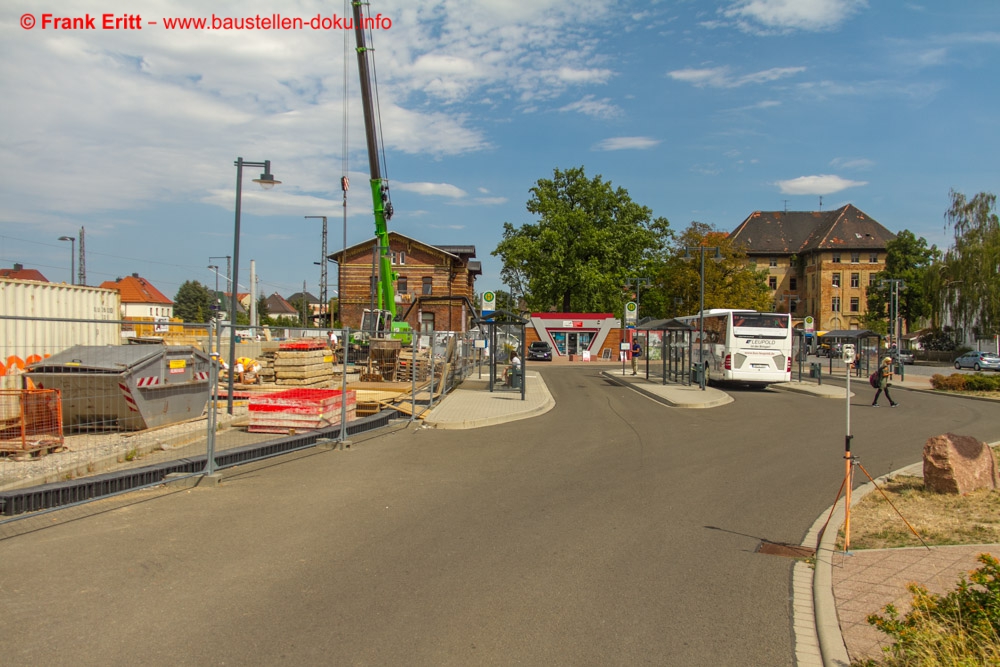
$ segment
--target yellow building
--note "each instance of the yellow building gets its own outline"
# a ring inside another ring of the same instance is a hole
[[[885,269],[886,245],[896,235],[852,205],[848,204],[836,210],[815,212],[755,211],[741,223],[731,235],[736,245],[743,246],[758,270],[766,270],[776,312],[791,312],[798,323],[811,314],[817,330],[847,330],[864,328],[860,320],[867,310],[867,288],[876,282],[875,275]]]

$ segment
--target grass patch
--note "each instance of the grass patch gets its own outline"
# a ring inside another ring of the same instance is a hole
[[[963,495],[939,494],[926,490],[920,477],[899,475],[878,484],[892,503],[920,535],[927,544],[932,546],[1000,543],[1000,490],[982,490]],[[879,492],[873,490],[851,509],[851,549],[869,549],[923,546]],[[837,549],[843,549],[843,527],[838,536]],[[1000,458],[1000,446],[994,448],[994,455]]]

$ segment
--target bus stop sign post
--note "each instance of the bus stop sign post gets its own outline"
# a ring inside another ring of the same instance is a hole
[[[855,360],[855,345],[845,343],[842,347],[842,358],[845,362],[846,390],[845,394],[846,412],[845,455],[845,531],[844,552],[849,554],[850,538],[850,515],[852,483],[852,464],[851,444],[852,438],[850,420],[850,392],[851,366]]]

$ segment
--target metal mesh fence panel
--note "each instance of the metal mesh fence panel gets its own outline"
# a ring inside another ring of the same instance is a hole
[[[380,340],[349,329],[274,329],[179,323],[1,317],[0,326],[6,332],[0,399],[0,495],[19,489],[53,487],[38,498],[66,499],[75,503],[92,492],[71,489],[73,481],[98,480],[91,485],[126,490],[130,486],[114,481],[114,475],[131,476],[143,484],[157,483],[167,471],[206,472],[315,444],[318,438],[346,438],[351,432],[387,424],[390,419],[420,419],[475,369],[479,353],[471,333],[427,332]],[[45,332],[54,327],[64,327],[74,335],[60,339]],[[31,509],[37,507],[33,501],[13,503]],[[0,505],[14,506],[9,498],[0,498]]]

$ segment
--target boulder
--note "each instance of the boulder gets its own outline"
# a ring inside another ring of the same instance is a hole
[[[962,495],[978,489],[1000,489],[1000,478],[996,459],[990,447],[973,437],[948,433],[929,438],[923,447],[923,476],[925,488],[938,493],[958,494]]]

